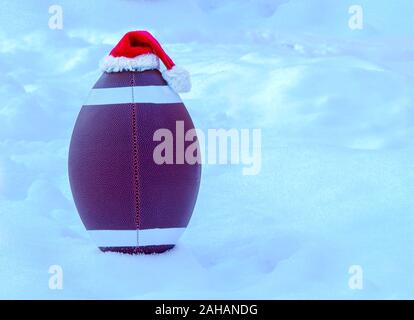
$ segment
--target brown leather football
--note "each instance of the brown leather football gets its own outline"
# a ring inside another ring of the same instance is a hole
[[[153,139],[154,133],[159,129],[169,129],[175,135],[177,121],[181,121],[186,131],[194,128],[192,121],[179,96],[167,84],[158,70],[128,71],[112,73],[103,73],[93,88],[85,105],[83,105],[75,125],[69,151],[69,175],[72,192],[80,216],[86,228],[101,250],[128,253],[158,253],[172,248],[188,224],[194,208],[200,184],[201,165],[188,163],[158,164],[153,160],[153,151],[160,142]],[[192,142],[184,141],[184,148]],[[174,160],[177,151],[174,146]]]

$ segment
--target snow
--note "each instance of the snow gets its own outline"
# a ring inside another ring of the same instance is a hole
[[[358,0],[364,9],[364,30],[349,30],[348,25],[350,2],[321,0],[229,1],[61,1],[64,17],[63,30],[48,29],[48,1],[0,1],[0,206],[0,298],[83,298],[146,299],[169,298],[357,298],[414,298],[413,282],[414,174],[413,157],[414,117],[414,27],[410,13],[414,8],[411,1],[388,1]],[[193,90],[182,97],[197,127],[206,130],[210,128],[260,128],[262,132],[262,167],[259,175],[245,176],[238,165],[204,165],[201,190],[191,223],[175,249],[162,255],[132,256],[100,252],[88,237],[74,206],[67,178],[68,143],[77,114],[90,89],[100,74],[98,64],[125,31],[148,28],[156,36],[176,62],[192,73]],[[50,290],[48,269],[52,265],[61,265],[63,272],[63,290]],[[351,290],[348,284],[352,264],[363,267],[363,290]]]

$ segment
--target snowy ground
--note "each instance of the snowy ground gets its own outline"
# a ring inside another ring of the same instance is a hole
[[[414,298],[414,252],[412,248],[414,237],[414,147],[412,143],[414,136],[414,25],[410,13],[414,8],[410,1],[356,1],[364,7],[364,30],[353,31],[348,28],[348,8],[354,2],[321,0],[229,1],[155,1],[60,1],[64,11],[64,29],[49,30],[49,1],[0,2],[0,195],[0,298],[362,298]],[[67,156],[69,139],[79,109],[89,90],[99,76],[98,63],[124,32],[132,29],[148,29],[156,35],[176,62],[192,72],[194,90],[182,97],[198,128],[262,128],[262,170],[258,176],[243,176],[240,166],[204,166],[199,197],[190,226],[175,249],[163,255],[137,256],[101,253],[90,240],[76,212],[67,180]],[[56,264],[62,266],[64,273],[64,290],[50,290],[48,268]],[[363,269],[363,290],[351,290],[348,286],[350,265],[360,265]]]

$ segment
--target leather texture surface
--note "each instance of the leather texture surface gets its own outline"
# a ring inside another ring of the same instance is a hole
[[[183,121],[185,130],[194,128],[192,121],[183,103],[134,103],[134,97],[131,97],[131,103],[104,105],[84,105],[79,114],[72,136],[69,153],[69,177],[74,200],[82,221],[88,230],[138,230],[158,228],[186,227],[191,217],[195,205],[200,182],[201,164],[156,164],[153,159],[153,150],[160,142],[152,140],[155,130],[165,128],[171,130],[174,136],[174,159],[176,159],[175,141],[176,121]],[[95,89],[137,86],[157,86],[166,84],[158,69],[140,72],[104,73],[94,86]],[[161,252],[171,248],[174,244],[167,244],[160,246],[117,248],[100,248],[104,251],[114,251],[132,253],[143,253]],[[185,147],[192,143],[185,141]]]

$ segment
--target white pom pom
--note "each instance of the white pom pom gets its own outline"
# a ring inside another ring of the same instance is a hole
[[[164,70],[162,73],[163,77],[172,89],[178,93],[182,93],[189,92],[191,89],[191,84],[190,75],[188,71],[183,68],[175,66],[172,69],[168,70]]]

